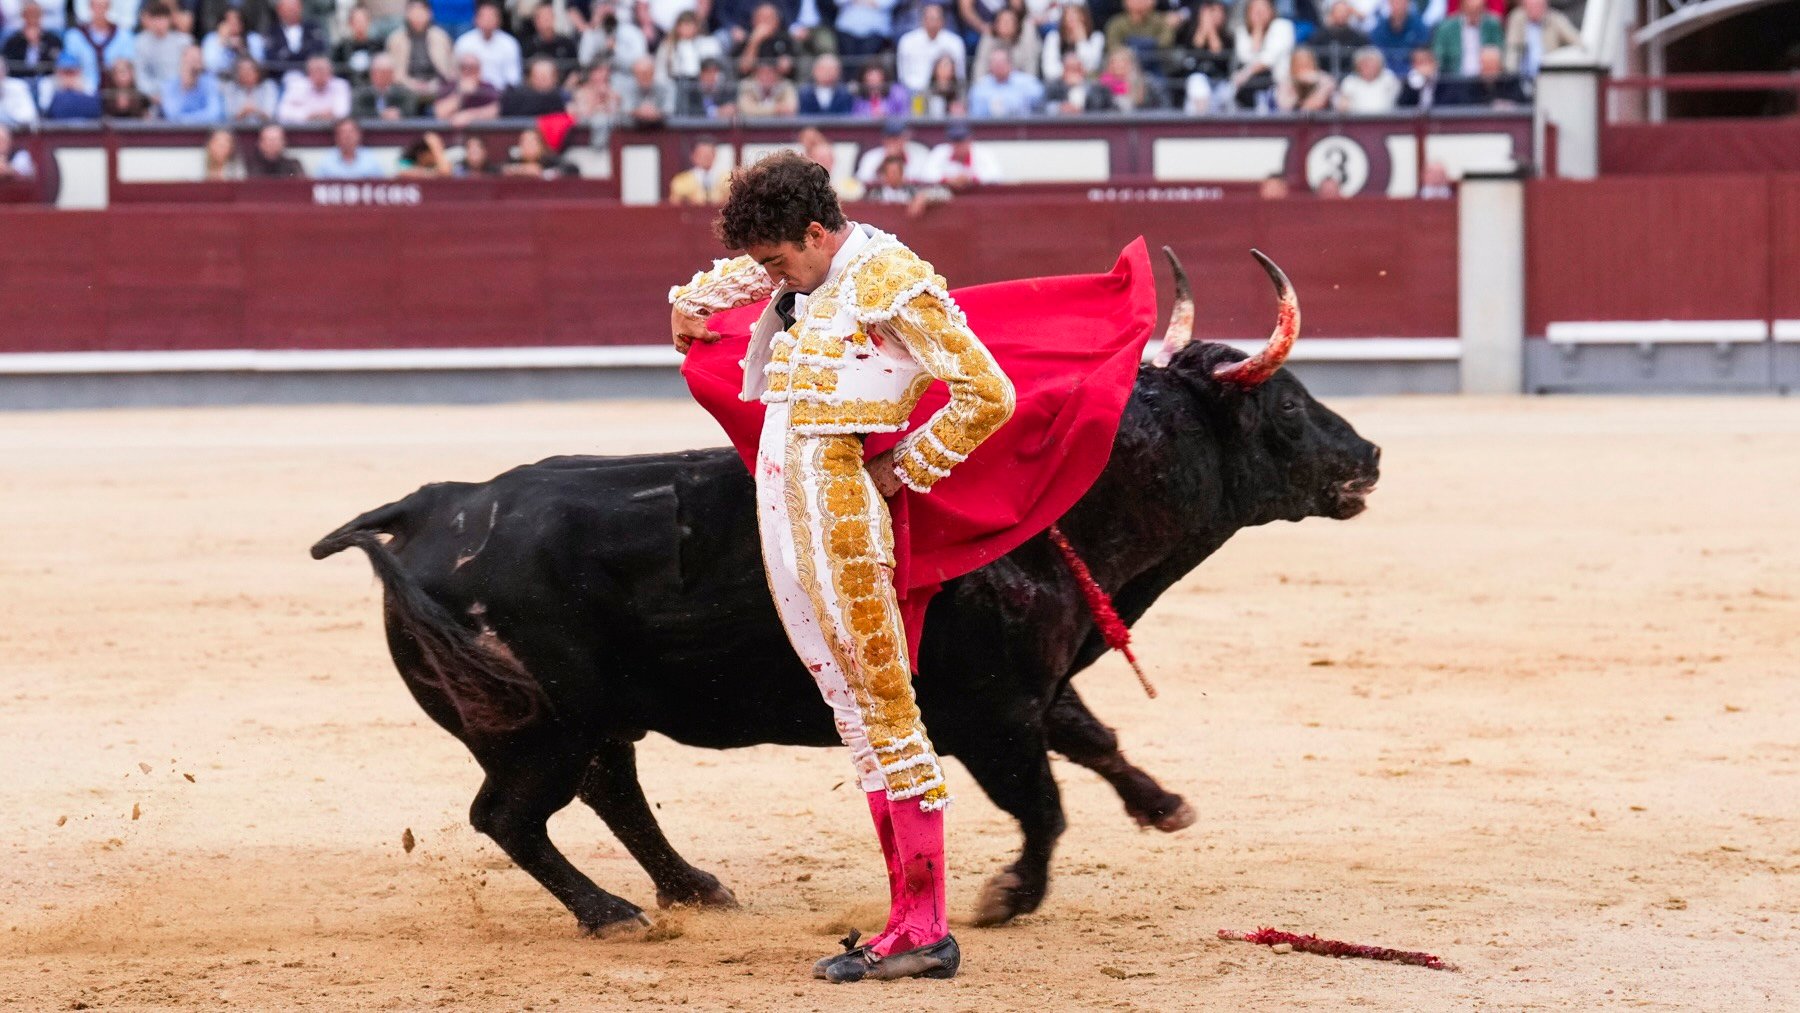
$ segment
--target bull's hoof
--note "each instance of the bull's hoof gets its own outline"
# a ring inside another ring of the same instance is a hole
[[[678,889],[670,890],[657,889],[657,902],[660,908],[666,909],[678,906],[713,907],[718,908],[738,908],[739,903],[734,894],[713,876],[706,873],[700,873],[693,882]]]
[[[1192,826],[1197,820],[1197,813],[1187,802],[1175,796],[1176,806],[1172,809],[1160,812],[1132,811],[1130,814],[1139,827],[1146,828],[1153,828],[1165,833],[1174,833]]]
[[[990,927],[1004,924],[1018,916],[1036,911],[1043,901],[1044,889],[1030,889],[1016,872],[1009,870],[991,878],[984,886],[978,898],[971,924],[980,927]]]
[[[652,921],[643,911],[633,908],[633,912],[610,920],[594,922],[582,921],[581,928],[583,934],[593,938],[609,940],[635,938],[640,937],[652,927]]]

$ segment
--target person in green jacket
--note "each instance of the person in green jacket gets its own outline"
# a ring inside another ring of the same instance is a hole
[[[1482,48],[1489,46],[1501,47],[1503,43],[1503,31],[1501,21],[1489,11],[1486,0],[1460,0],[1457,16],[1445,18],[1436,28],[1432,47],[1443,75],[1449,77],[1473,77],[1479,74],[1479,55]]]

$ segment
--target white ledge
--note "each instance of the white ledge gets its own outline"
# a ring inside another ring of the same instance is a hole
[[[353,350],[260,350],[240,349],[172,351],[0,353],[0,374],[74,374],[232,372],[265,373],[660,367],[679,367],[683,357],[669,346],[551,346],[537,347],[381,349]]]
[[[1461,341],[1455,338],[1312,338],[1303,336],[1296,341],[1287,361],[1291,363],[1326,362],[1460,361]],[[1266,344],[1260,340],[1228,340],[1219,342],[1252,355]],[[1146,361],[1154,357],[1160,346],[1159,338],[1147,344],[1144,357]]]
[[[1651,320],[1647,321],[1598,321],[1552,322],[1546,326],[1546,338],[1553,343],[1613,344],[1704,343],[1755,343],[1768,340],[1767,322],[1760,320]]]

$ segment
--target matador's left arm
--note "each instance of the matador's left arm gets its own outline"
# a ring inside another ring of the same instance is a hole
[[[924,261],[914,261],[919,278],[879,315],[879,328],[899,340],[927,373],[948,385],[950,402],[894,447],[894,471],[900,481],[916,492],[927,492],[1011,417],[1015,404],[1015,388],[968,325],[963,313],[945,289],[943,279],[931,273]]]

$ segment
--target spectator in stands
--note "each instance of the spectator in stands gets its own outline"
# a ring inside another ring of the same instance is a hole
[[[542,179],[553,179],[568,170],[557,154],[550,149],[542,134],[535,128],[527,128],[519,134],[517,156],[503,167],[502,175]]]
[[[101,90],[100,97],[103,117],[121,119],[148,119],[155,110],[155,103],[138,88],[136,82],[135,67],[129,59],[121,57],[113,62],[109,68],[106,87]]]
[[[1286,18],[1276,17],[1272,0],[1248,0],[1244,10],[1244,22],[1234,31],[1234,53],[1238,66],[1231,81],[1239,108],[1267,111],[1273,108],[1274,88],[1287,73],[1295,43],[1294,24]]]
[[[44,119],[54,121],[74,121],[97,120],[103,115],[100,100],[88,89],[79,60],[73,54],[63,53],[57,61],[51,98],[43,110]]]
[[[811,116],[849,116],[852,112],[855,99],[842,82],[842,65],[837,56],[830,54],[824,54],[815,59],[812,68],[810,85],[802,90],[799,97],[799,114]]]
[[[361,146],[362,131],[355,121],[346,117],[337,121],[333,128],[334,146],[315,166],[313,177],[319,179],[342,180],[362,180],[386,178],[388,172],[371,152]]]
[[[472,122],[495,118],[499,113],[500,93],[482,77],[480,58],[470,52],[457,55],[457,78],[443,86],[433,104],[433,112],[436,118],[450,122],[453,126],[462,127]]]
[[[932,67],[940,56],[947,55],[954,61],[959,77],[967,78],[967,48],[961,35],[947,28],[944,8],[936,3],[928,3],[921,11],[921,25],[899,37],[896,52],[896,75],[900,84],[911,93],[924,91],[929,82]]]
[[[924,179],[930,152],[924,145],[912,140],[910,130],[904,120],[890,119],[884,126],[881,144],[863,152],[857,164],[855,177],[867,186],[875,183],[883,161],[891,156],[902,159],[905,178],[909,180]]]
[[[738,91],[725,76],[722,63],[715,58],[708,58],[701,63],[699,79],[676,93],[674,115],[681,117],[716,119],[729,119],[735,116]]]
[[[454,45],[454,52],[458,55],[468,54],[476,56],[480,62],[482,79],[497,89],[504,89],[520,82],[522,78],[522,58],[520,46],[514,37],[501,30],[501,12],[499,4],[493,0],[484,0],[475,11],[475,27],[458,38]]]
[[[863,199],[866,189],[862,183],[851,175],[839,175],[835,170],[835,150],[822,134],[815,139],[803,144],[802,148],[807,157],[824,168],[832,178],[832,185],[840,201],[854,201]]]
[[[672,83],[659,77],[656,72],[656,65],[649,56],[640,58],[632,64],[630,75],[619,88],[621,108],[625,117],[640,126],[659,124],[672,114],[676,106],[676,92]]]
[[[892,16],[897,0],[838,0],[834,28],[837,47],[842,56],[853,62],[879,54],[886,48],[894,28]]]
[[[476,8],[475,0],[429,0],[433,20],[454,40],[473,27]]]
[[[717,144],[711,136],[702,135],[694,140],[689,151],[690,167],[672,177],[669,187],[668,202],[680,205],[714,205],[723,203],[729,188],[729,174],[717,167]]]
[[[752,76],[763,62],[773,62],[782,78],[792,77],[797,47],[785,28],[780,10],[773,3],[763,2],[754,7],[748,34],[734,50],[738,75],[746,77]]]
[[[1488,11],[1486,0],[1460,0],[1458,14],[1439,23],[1434,34],[1432,48],[1443,74],[1448,77],[1476,77],[1480,72],[1480,50],[1487,46],[1500,47],[1503,43],[1503,33],[1500,20]]]
[[[246,178],[269,178],[292,179],[303,178],[305,174],[299,162],[288,154],[285,130],[279,124],[272,123],[264,125],[259,133],[256,147],[243,158]]]
[[[1505,24],[1505,70],[1529,79],[1537,76],[1545,54],[1566,47],[1580,47],[1582,43],[1580,32],[1564,14],[1549,7],[1548,0],[1521,0],[1508,17]]]
[[[1109,53],[1097,83],[1111,94],[1114,108],[1128,112],[1161,106],[1160,91],[1148,81],[1142,70],[1136,51],[1128,47],[1122,47]]]
[[[352,116],[359,119],[381,119],[392,120],[409,118],[417,114],[419,98],[415,93],[399,84],[394,63],[385,51],[375,55],[370,64],[368,82],[354,89],[352,100]]]
[[[207,181],[238,181],[245,178],[246,172],[243,162],[238,156],[235,138],[229,129],[215,129],[209,136],[204,148],[204,159],[203,178]]]
[[[865,65],[860,77],[858,94],[852,109],[852,114],[859,117],[889,118],[907,115],[910,110],[910,100],[906,89],[897,83],[890,82],[885,68],[879,62],[872,62]]]
[[[603,60],[617,67],[630,67],[638,58],[650,54],[649,44],[643,31],[628,20],[620,19],[612,0],[602,0],[593,8],[593,17],[579,38],[578,59],[581,65],[590,67]]]
[[[798,107],[798,95],[793,83],[780,76],[777,63],[766,61],[755,66],[752,76],[740,83],[737,99],[737,114],[746,119],[781,117],[790,117],[796,114]]]
[[[1406,0],[1390,0],[1386,15],[1378,20],[1370,31],[1370,42],[1380,48],[1389,67],[1397,76],[1408,72],[1412,51],[1431,45],[1431,33],[1421,17]]]
[[[63,53],[76,59],[87,87],[90,91],[102,88],[103,70],[112,66],[119,60],[130,60],[134,51],[134,39],[131,30],[111,22],[111,0],[90,0],[91,17],[89,21],[67,29],[62,40]]]
[[[10,76],[5,61],[0,60],[0,126],[15,128],[35,125],[39,118],[38,110],[30,89],[26,83]]]
[[[331,61],[321,54],[307,60],[304,73],[290,70],[284,78],[281,97],[277,110],[277,117],[283,124],[330,123],[350,115],[352,94],[348,82],[333,75]]]
[[[1314,189],[1314,195],[1320,199],[1333,200],[1345,198],[1342,187],[1342,181],[1336,176],[1327,176],[1322,178]]]
[[[1286,178],[1282,173],[1278,172],[1270,175],[1262,180],[1258,187],[1258,197],[1264,200],[1282,200],[1288,198],[1290,191]]]
[[[836,55],[838,51],[837,39],[832,27],[825,19],[836,15],[839,0],[800,0],[797,6],[787,13],[787,30],[803,63],[823,55]]]
[[[236,78],[236,67],[241,61],[259,65],[264,59],[266,48],[264,36],[246,33],[243,11],[237,6],[226,8],[214,30],[205,37],[202,43],[203,61],[208,72],[217,77],[228,79]]]
[[[917,217],[922,214],[928,204],[951,199],[950,191],[942,186],[911,181],[906,174],[906,161],[898,156],[889,156],[879,164],[876,184],[868,190],[867,198],[879,203],[907,205],[909,217]]]
[[[1228,17],[1224,4],[1216,0],[1202,0],[1195,9],[1190,32],[1185,33],[1170,58],[1171,79],[1183,82],[1184,110],[1193,116],[1224,108],[1231,100],[1229,84],[1233,54],[1227,25]]]
[[[946,128],[946,142],[931,149],[922,175],[924,179],[958,190],[977,185],[993,185],[1003,181],[1003,174],[998,161],[992,152],[974,145],[970,126],[957,120]]]
[[[532,13],[532,30],[524,39],[522,45],[522,56],[528,62],[541,58],[552,60],[559,73],[565,68],[573,68],[577,62],[579,50],[575,39],[556,30],[556,11],[550,2],[543,2]]]
[[[576,121],[588,126],[594,147],[604,147],[605,138],[621,112],[619,97],[612,83],[610,68],[603,64],[590,67],[572,97],[569,112]]]
[[[1012,66],[1017,73],[1035,78],[1039,76],[1042,44],[1039,32],[1025,25],[1020,10],[1010,7],[1003,7],[993,15],[991,23],[982,33],[975,49],[973,66],[980,68],[991,66],[989,58],[993,52],[1003,50],[1009,53]]]
[[[1326,22],[1307,39],[1307,45],[1314,50],[1320,69],[1334,79],[1341,78],[1352,72],[1355,52],[1370,43],[1369,37],[1352,23],[1356,13],[1348,0],[1334,0],[1329,9]]]
[[[437,95],[445,84],[453,80],[456,74],[452,43],[446,31],[433,23],[432,6],[425,0],[409,0],[406,7],[404,26],[387,37],[386,49],[394,64],[399,84],[419,96]]]
[[[357,4],[365,9],[371,20],[370,36],[382,44],[404,24],[405,8],[408,0],[357,0]]]
[[[441,137],[436,131],[427,131],[403,151],[398,161],[395,176],[404,179],[441,178],[451,174],[452,167]]]
[[[1079,54],[1071,52],[1064,55],[1061,79],[1046,88],[1046,112],[1061,115],[1080,115],[1086,113],[1112,112],[1116,109],[1111,91],[1089,80]]]
[[[558,67],[555,61],[547,57],[537,57],[531,61],[524,84],[506,89],[501,98],[499,113],[500,117],[533,117],[567,111],[569,96],[560,88]]]
[[[1106,47],[1106,37],[1094,29],[1090,10],[1085,3],[1068,3],[1061,8],[1057,28],[1044,38],[1040,63],[1040,76],[1047,81],[1063,77],[1064,56],[1072,53],[1078,57],[1086,74],[1092,76],[1100,71]]]
[[[1033,76],[1014,70],[1009,52],[998,48],[991,54],[987,72],[970,89],[968,99],[969,113],[975,117],[1018,117],[1032,115],[1042,106],[1045,92],[1044,85]]]
[[[698,0],[637,0],[635,6],[637,24],[652,42],[658,42],[673,31],[676,22],[682,13],[700,14]],[[710,2],[707,10],[710,15]]]
[[[967,115],[966,88],[958,76],[954,62],[947,56],[940,56],[933,68],[926,90],[913,96],[908,110],[914,115],[934,118]]]
[[[166,86],[178,75],[184,52],[195,43],[188,33],[172,31],[170,8],[161,2],[152,2],[142,9],[143,26],[134,39],[132,57],[139,87],[149,95],[162,95]]]
[[[354,88],[363,85],[369,81],[369,69],[375,55],[385,50],[385,42],[371,35],[371,19],[367,10],[360,5],[351,8],[347,18],[347,31],[331,50],[332,62]]]
[[[328,44],[324,33],[320,27],[304,20],[301,0],[278,0],[276,7],[276,23],[272,25],[265,39],[264,60],[275,73],[285,75],[291,72],[297,72],[313,58],[327,56]]]
[[[1109,20],[1104,30],[1108,54],[1121,48],[1131,48],[1144,59],[1170,47],[1174,40],[1174,26],[1170,19],[1155,9],[1155,0],[1124,0],[1124,9]]]
[[[1355,114],[1376,114],[1392,112],[1396,107],[1401,89],[1400,79],[1387,67],[1383,51],[1372,45],[1359,49],[1355,57],[1354,72],[1345,78],[1338,88],[1336,106],[1340,112]]]
[[[21,26],[0,44],[0,59],[10,64],[22,84],[34,91],[42,78],[52,75],[58,57],[63,49],[61,39],[45,25],[43,7],[34,0],[27,0],[20,12]]]
[[[1437,104],[1444,106],[1476,106],[1490,108],[1507,108],[1530,105],[1531,99],[1524,83],[1518,76],[1505,72],[1502,52],[1498,46],[1486,46],[1479,52],[1476,77],[1443,82],[1439,87]]]
[[[1435,54],[1430,48],[1422,47],[1413,51],[1408,72],[1402,80],[1402,86],[1396,105],[1403,109],[1428,109],[1437,104],[1441,81]]]
[[[273,81],[265,80],[259,67],[251,59],[241,59],[234,66],[232,78],[221,87],[221,100],[223,115],[229,121],[244,123],[269,121],[275,118],[279,100],[279,89]]]
[[[1299,47],[1290,55],[1289,72],[1276,87],[1276,106],[1283,112],[1315,112],[1330,109],[1336,82],[1321,68],[1316,53],[1309,47]]]
[[[4,125],[0,125],[0,183],[13,183],[30,182],[36,178],[35,165],[29,153],[21,147],[16,147],[11,129]]]
[[[1416,195],[1418,199],[1450,199],[1453,195],[1449,173],[1442,162],[1432,161],[1425,166]]]
[[[701,34],[698,18],[691,10],[678,16],[671,31],[665,36],[656,53],[656,67],[658,76],[672,83],[678,95],[691,92],[697,83],[702,65],[706,59],[723,60],[723,51],[717,38]]]
[[[488,177],[500,175],[502,167],[492,158],[487,140],[482,135],[471,135],[464,140],[463,157],[456,169],[456,175],[460,177]]]
[[[174,123],[195,124],[214,124],[225,120],[224,108],[215,78],[205,72],[200,48],[190,43],[180,58],[176,77],[165,84],[160,101],[161,112],[164,119]]]

